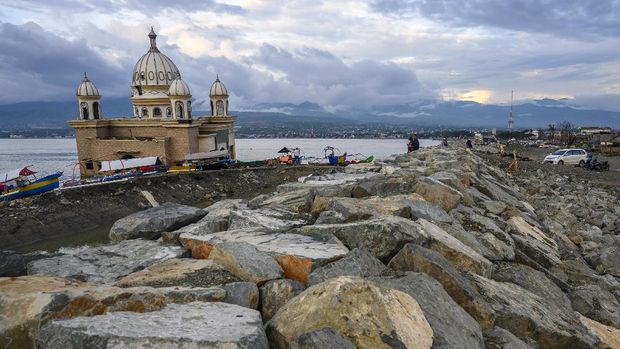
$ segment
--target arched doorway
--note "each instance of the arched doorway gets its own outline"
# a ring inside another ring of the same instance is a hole
[[[84,102],[83,101],[80,105],[81,109],[82,118],[85,119],[85,120],[89,118],[89,115],[88,104]]]
[[[182,102],[178,102],[180,101],[176,102],[176,114],[177,118],[183,119],[183,107]]]

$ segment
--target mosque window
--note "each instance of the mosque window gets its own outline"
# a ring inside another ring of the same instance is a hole
[[[224,104],[222,100],[218,100],[216,103],[216,115],[219,116],[224,116]]]
[[[134,113],[135,117],[140,117],[138,108],[134,108]]]
[[[154,107],[153,113],[153,117],[160,118],[161,118],[162,115],[161,110],[160,108],[156,107],[155,109]]]
[[[163,80],[162,81],[166,78],[165,77],[164,73],[160,71],[158,74],[158,75],[159,80]]]
[[[148,112],[147,108],[143,108],[142,111],[142,115],[143,117],[147,117],[148,119],[149,114],[148,116]]]
[[[93,105],[93,113],[94,119],[99,119],[100,114],[99,111],[100,107],[98,102],[94,102]]]
[[[155,73],[153,71],[149,71],[151,72],[148,72],[148,77],[150,80],[154,80],[155,78]]]
[[[166,110],[166,116],[168,117],[172,117],[172,111],[170,107],[167,107]]]
[[[140,78],[141,80],[145,80],[145,73],[143,72],[140,73]]]
[[[183,106],[182,102],[178,101],[176,103],[176,114],[177,118],[183,118]]]
[[[80,105],[82,117],[83,119],[87,119],[89,118],[89,114],[88,105],[86,102],[82,102]]]

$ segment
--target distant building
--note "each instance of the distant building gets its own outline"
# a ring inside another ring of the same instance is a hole
[[[192,116],[191,95],[189,87],[182,79],[179,70],[173,62],[157,48],[155,31],[149,32],[150,48],[137,62],[132,73],[131,96],[133,116],[129,118],[103,119],[100,94],[94,83],[85,75],[77,89],[79,112],[78,118],[69,122],[75,131],[81,174],[88,177],[99,171],[102,161],[154,156],[158,156],[165,165],[181,165],[190,154],[205,153],[224,150],[228,152],[231,158],[235,158],[235,140],[234,117],[229,115],[228,91],[218,76],[209,90],[211,115],[205,116]]]
[[[609,127],[580,127],[579,130],[580,134],[585,136],[589,136],[595,134],[607,133],[611,133],[612,131],[613,130]]]

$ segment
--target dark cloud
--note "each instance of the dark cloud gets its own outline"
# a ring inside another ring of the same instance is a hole
[[[97,84],[99,89],[116,91],[123,82],[119,67],[108,63],[96,52],[90,48],[84,40],[69,41],[44,30],[37,24],[30,22],[21,25],[16,25],[8,23],[0,23],[0,75],[3,79],[3,88],[7,91],[2,98],[6,101],[8,97],[20,90],[22,94],[21,100],[36,100],[42,97],[57,97],[66,96],[77,87],[83,73],[87,71],[89,75]]]
[[[371,5],[375,10],[405,16],[419,16],[461,27],[494,27],[523,32],[549,33],[561,36],[569,36],[583,38],[598,36],[616,37],[620,35],[620,0],[529,0],[509,1],[487,0],[374,0]]]

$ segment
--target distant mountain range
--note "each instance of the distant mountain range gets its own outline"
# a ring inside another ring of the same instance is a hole
[[[510,106],[503,105],[483,104],[470,101],[451,101],[421,100],[404,104],[374,107],[369,110],[354,110],[331,112],[326,110],[316,103],[306,102],[300,104],[284,103],[263,103],[232,113],[238,116],[238,124],[259,124],[263,126],[274,126],[288,122],[315,124],[368,123],[401,124],[428,127],[438,126],[449,127],[489,127],[506,128]],[[620,128],[620,113],[602,110],[584,109],[577,106],[569,105],[568,100],[541,99],[513,106],[513,111],[516,128],[538,128],[564,121],[569,121],[578,126],[609,126],[616,129]],[[0,105],[0,129],[23,128],[57,128],[68,127],[67,120],[73,119],[77,114],[77,104],[74,100],[64,102],[28,102]],[[131,105],[128,98],[106,98],[102,101],[103,117],[128,117],[131,112]],[[207,115],[208,111],[195,111],[194,115]]]

